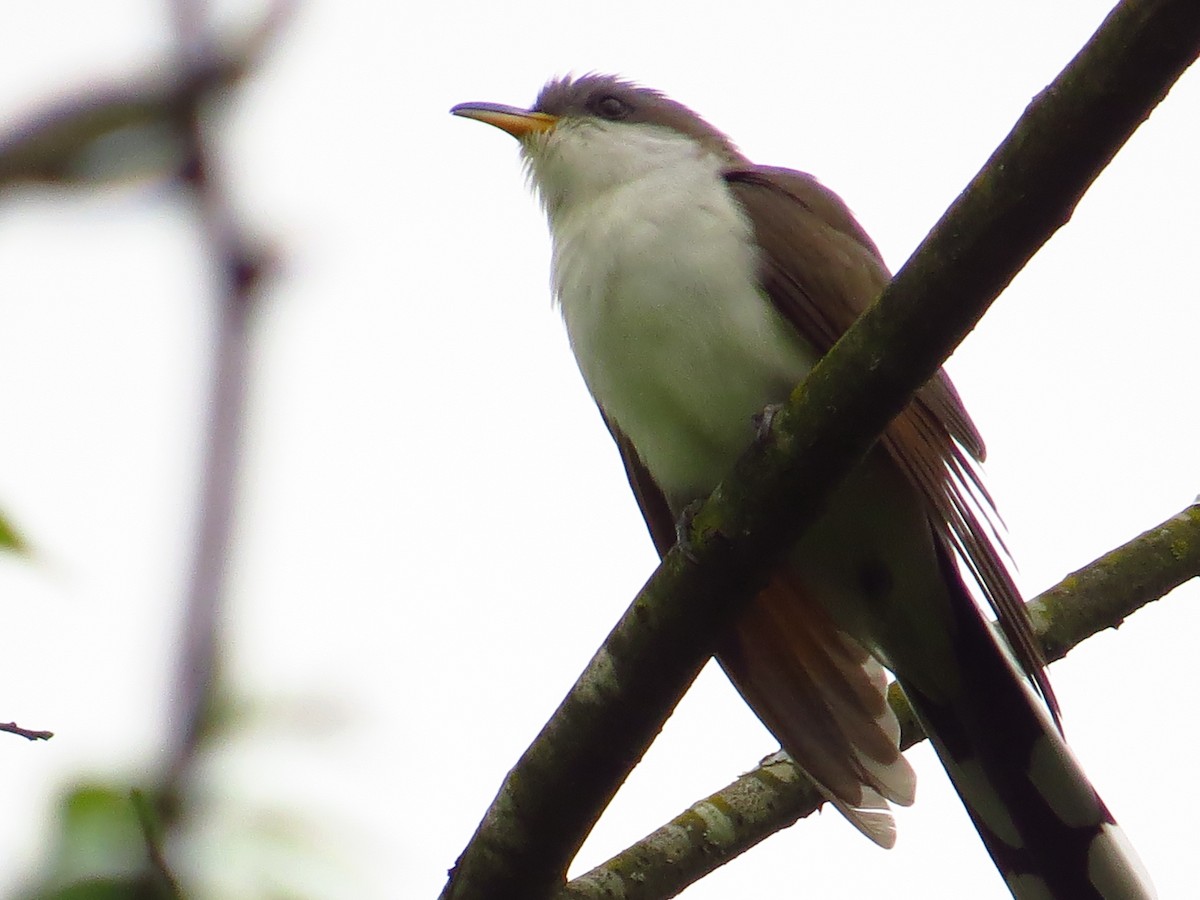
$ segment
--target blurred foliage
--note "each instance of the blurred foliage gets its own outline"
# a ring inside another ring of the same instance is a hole
[[[0,550],[7,550],[19,552],[25,552],[28,548],[23,537],[12,524],[10,520],[0,510]]]
[[[177,896],[160,873],[147,868],[148,850],[147,839],[129,790],[112,784],[86,783],[68,792],[58,810],[54,844],[44,860],[39,882],[20,895],[21,900],[164,900]]]

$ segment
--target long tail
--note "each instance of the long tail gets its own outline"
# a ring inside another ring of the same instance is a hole
[[[976,608],[949,560],[943,557],[947,584],[958,585],[964,596],[951,605],[957,676],[938,683],[936,695],[900,681],[995,863],[1017,900],[1140,900],[1157,896],[1139,859],[1042,706]]]

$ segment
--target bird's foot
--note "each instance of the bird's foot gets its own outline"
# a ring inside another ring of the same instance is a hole
[[[703,500],[698,499],[686,505],[675,522],[676,543],[683,554],[692,562],[696,562],[697,558],[690,536],[692,525],[696,514],[703,504]]]
[[[780,404],[768,404],[763,410],[752,417],[755,433],[755,440],[761,444],[769,437],[772,425],[776,416],[784,405]]]

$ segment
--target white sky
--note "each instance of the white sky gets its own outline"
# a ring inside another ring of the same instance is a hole
[[[810,170],[843,195],[897,268],[1023,110],[1103,20],[1106,0],[1009,3],[988,17],[963,2],[740,3],[733,9],[691,2],[359,4],[312,1],[227,113],[221,144],[237,204],[286,259],[257,316],[251,410],[227,629],[236,688],[260,704],[288,700],[292,710],[240,738],[212,764],[206,783],[214,801],[196,845],[221,872],[211,892],[247,898],[274,873],[320,897],[433,897],[501,781],[655,563],[610,441],[581,384],[548,296],[546,231],[505,134],[446,114],[460,100],[529,103],[546,77],[574,69],[618,72],[669,92],[733,135],[751,159]],[[0,503],[37,547],[33,562],[0,558],[0,720],[58,732],[48,745],[0,739],[0,894],[44,854],[55,793],[80,775],[140,777],[153,765],[166,728],[169,663],[192,519],[211,299],[191,220],[159,185],[73,199],[27,192],[0,203]],[[988,472],[1030,593],[1179,510],[1199,491],[1195,364],[1200,307],[1194,262],[1200,226],[1195,150],[1200,132],[1200,78],[1188,74],[955,356],[950,368],[991,448]],[[1070,740],[1167,896],[1184,896],[1195,882],[1189,827],[1200,793],[1183,758],[1199,736],[1189,691],[1200,594],[1193,584],[1053,667]],[[899,812],[900,845],[884,854],[834,815],[817,816],[774,838],[686,893],[687,900],[736,896],[1008,897],[930,750],[913,752],[921,781],[916,807]],[[170,40],[161,3],[146,0],[60,0],[6,6],[0,31],[0,122],[74,86],[161,60]],[[716,671],[706,671],[584,848],[577,870],[587,869],[751,766],[775,746]],[[278,814],[298,814],[303,834],[263,849],[238,840],[258,828],[280,829]]]

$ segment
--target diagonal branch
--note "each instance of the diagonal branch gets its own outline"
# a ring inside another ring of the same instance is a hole
[[[624,900],[658,900],[673,896],[766,838],[816,811],[824,801],[806,776],[779,753],[767,759],[729,785],[697,803],[637,843],[568,884],[556,896],[559,900],[618,897]],[[1127,616],[1200,574],[1200,500],[1187,509],[1071,575],[1027,605],[1048,658],[1055,660],[1102,629],[1118,627]],[[924,739],[903,695],[894,685],[889,699],[902,724],[904,749]]]
[[[715,638],[761,585],[762,573],[818,514],[825,499],[1034,253],[1067,220],[1084,192],[1200,51],[1200,5],[1193,0],[1125,0],[1049,88],[1031,103],[1017,125],[876,302],[813,371],[774,419],[770,436],[749,451],[693,518],[686,547],[669,553],[540,734],[511,772],[452,873],[441,897],[451,900],[544,897],[562,885],[567,864],[714,648]]]

